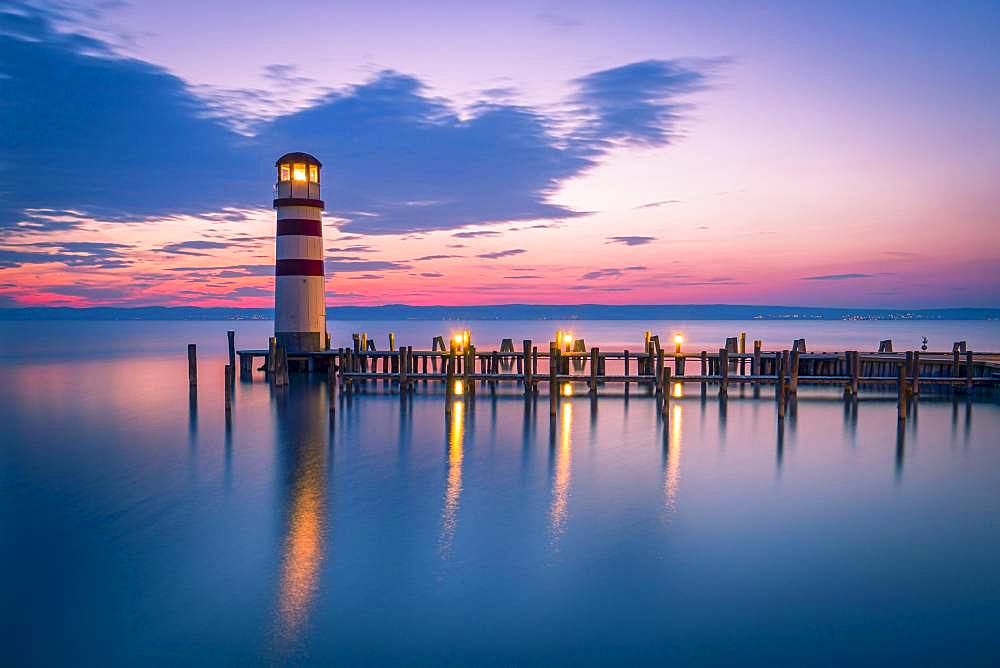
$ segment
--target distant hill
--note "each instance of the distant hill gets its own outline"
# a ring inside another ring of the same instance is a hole
[[[337,306],[328,308],[328,319],[349,321],[364,320],[396,321],[401,320],[685,320],[747,320],[751,319],[784,320],[790,319],[819,320],[870,319],[877,320],[1000,320],[1000,308],[892,309],[738,305],[607,305],[597,304],[563,305],[512,304],[475,306],[414,306],[393,304],[380,306]],[[79,308],[57,307],[0,308],[0,320],[273,320],[273,309],[175,307],[149,307],[129,308],[107,307]]]

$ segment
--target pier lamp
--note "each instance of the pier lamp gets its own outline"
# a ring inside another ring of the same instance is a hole
[[[563,346],[564,345],[566,352],[571,352],[574,341],[574,337],[572,333],[563,333],[562,342]]]
[[[681,353],[681,347],[684,341],[684,337],[680,334],[675,334],[673,339],[675,346],[675,353]]]
[[[456,333],[451,337],[457,349],[461,352],[468,346],[471,338],[471,334],[469,330],[463,330],[465,331]]]

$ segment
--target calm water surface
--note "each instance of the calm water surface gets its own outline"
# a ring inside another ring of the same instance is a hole
[[[988,664],[1000,661],[1000,410],[995,393],[956,399],[927,390],[899,430],[892,391],[865,390],[857,405],[845,404],[834,390],[804,388],[780,430],[773,402],[734,388],[726,403],[690,384],[664,421],[647,394],[564,400],[551,420],[545,395],[527,405],[514,386],[493,397],[486,388],[446,419],[440,389],[421,387],[407,401],[377,383],[356,398],[338,397],[332,416],[324,378],[296,376],[286,391],[273,391],[260,377],[237,383],[231,427],[223,412],[224,330],[236,325],[239,346],[260,347],[272,323],[79,323],[0,323],[0,419],[3,429],[0,469],[4,646],[9,665],[180,664],[624,665],[637,664]],[[911,348],[927,335],[932,349],[949,349],[952,340],[968,339],[972,348],[1000,350],[998,323],[700,323],[659,323],[658,333],[685,332],[694,350],[715,348],[740,329],[776,348],[804,335],[813,349],[874,348],[882,337]],[[641,323],[576,322],[572,329],[594,345],[641,348]],[[506,336],[546,341],[559,323],[470,323],[481,349]],[[399,342],[421,346],[452,324],[418,322],[395,328]],[[189,401],[184,347],[199,342],[200,386],[194,402]],[[388,323],[331,323],[340,346],[358,329],[383,338]]]

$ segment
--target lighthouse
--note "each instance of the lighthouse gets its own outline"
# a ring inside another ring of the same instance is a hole
[[[307,153],[293,152],[282,156],[276,161],[277,173],[273,205],[277,213],[275,281],[275,338],[289,352],[310,352],[325,349],[326,329],[324,267],[324,255],[322,235],[322,212],[324,205],[320,193],[320,172],[322,165],[315,157]]]

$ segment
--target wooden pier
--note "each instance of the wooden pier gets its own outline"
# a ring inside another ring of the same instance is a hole
[[[790,350],[765,350],[761,340],[754,341],[752,351],[746,351],[746,333],[727,339],[724,346],[712,351],[683,352],[679,340],[673,350],[663,350],[658,337],[646,332],[638,351],[586,348],[584,341],[557,333],[556,339],[540,346],[526,338],[517,350],[511,339],[503,339],[495,350],[478,350],[465,332],[446,343],[444,337],[435,337],[429,350],[396,345],[395,337],[390,334],[388,350],[378,350],[373,339],[362,333],[353,335],[353,346],[316,352],[289,354],[271,341],[268,349],[238,350],[240,378],[250,380],[256,367],[275,385],[287,385],[289,370],[327,373],[332,386],[350,394],[376,381],[405,393],[419,384],[444,383],[446,411],[450,411],[454,396],[472,397],[483,388],[494,394],[499,386],[515,386],[527,396],[538,394],[540,386],[545,384],[554,412],[560,397],[573,394],[583,384],[592,398],[619,385],[627,395],[633,386],[656,396],[665,410],[672,394],[681,395],[684,384],[697,383],[704,394],[710,385],[724,398],[733,385],[752,386],[757,396],[760,387],[773,386],[781,418],[787,395],[795,395],[800,385],[824,385],[839,388],[845,397],[858,398],[863,386],[895,389],[900,403],[900,419],[905,419],[905,403],[925,387],[943,387],[955,392],[970,392],[977,386],[995,387],[1000,381],[1000,354],[969,351],[964,342],[956,342],[949,352],[907,351],[893,353],[891,340],[881,341],[879,351],[808,352],[804,338],[796,340]]]

